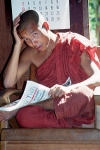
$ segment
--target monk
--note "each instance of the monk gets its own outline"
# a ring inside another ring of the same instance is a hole
[[[89,40],[81,35],[72,32],[60,33],[56,33],[51,32],[49,28],[49,24],[48,24],[40,13],[34,10],[28,10],[19,15],[14,21],[14,28],[13,33],[15,38],[15,42],[14,49],[12,55],[4,72],[4,84],[5,88],[9,88],[13,87],[16,83],[23,75],[29,68],[32,63],[37,67],[36,73],[36,77],[39,83],[51,88],[50,89],[49,93],[52,97],[51,99],[38,103],[34,105],[24,107],[18,110],[15,110],[9,113],[5,112],[0,112],[0,120],[4,121],[10,118],[16,114],[16,119],[20,127],[29,128],[81,128],[87,126],[92,126],[94,122],[95,116],[93,92],[95,88],[100,85],[100,64],[98,56],[96,55],[97,47]],[[70,77],[72,85],[68,86],[61,85]],[[23,51],[22,48],[23,42],[25,42],[27,46]]]

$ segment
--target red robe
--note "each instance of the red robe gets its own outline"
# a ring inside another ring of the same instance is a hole
[[[62,98],[56,98],[54,101],[55,112],[53,111],[47,111],[43,109],[38,106],[28,106],[24,108],[20,109],[16,117],[18,122],[21,127],[29,127],[33,128],[37,127],[41,128],[46,127],[57,127],[61,128],[65,127],[68,128],[77,127],[81,127],[83,123],[89,124],[93,122],[94,120],[94,108],[93,91],[87,87],[83,86],[73,90],[72,91],[71,93],[61,97]],[[80,65],[80,60],[81,62],[80,56],[82,55],[83,51],[86,51],[91,59],[92,60],[96,63],[99,68],[100,68],[100,67],[99,63],[95,60],[95,54],[97,47],[92,44],[89,40],[82,36],[76,33],[68,32],[66,33],[59,33],[58,35],[60,38],[52,52],[52,53],[41,65],[37,70],[36,75],[38,82],[48,87],[51,87],[56,84],[61,84],[61,85],[66,81],[68,77],[70,77],[73,84],[84,81],[88,78],[88,76],[84,71]]]
[[[82,36],[76,33],[68,32],[66,33],[59,33],[60,39],[57,44],[49,58],[45,60],[37,70],[37,72],[36,76],[38,80],[38,82],[46,86],[51,87],[55,84],[63,84],[67,79],[69,77],[71,78],[72,84],[74,84],[82,81],[88,78],[87,74],[84,71],[81,67],[80,64],[80,60],[81,62],[80,56],[82,55],[83,51],[86,51],[91,59],[91,60],[95,61],[96,63],[99,67],[100,69],[100,64],[94,60],[96,59],[94,58],[97,47],[92,44],[89,40]]]

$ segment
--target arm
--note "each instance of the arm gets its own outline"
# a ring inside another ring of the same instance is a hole
[[[22,53],[21,55],[21,50],[23,42],[22,38],[21,40],[17,33],[16,29],[19,24],[18,23],[20,19],[18,16],[14,21],[14,27],[13,32],[15,40],[15,43],[13,52],[11,57],[5,70],[3,75],[4,79],[4,84],[5,88],[10,88],[14,86],[19,79],[27,70],[30,64],[30,62],[25,58],[27,58],[25,53]],[[26,66],[26,62],[27,60],[27,64]]]
[[[4,80],[4,84],[5,88],[9,88],[13,87],[16,83],[28,69],[30,67],[31,63],[31,61],[30,61],[28,56],[29,56],[26,51],[25,49],[21,55],[18,48],[17,50],[17,47],[15,46],[16,48],[14,50],[10,60],[8,63],[8,64],[4,72],[4,76],[3,74]]]
[[[98,86],[100,85],[100,71],[96,64],[90,59],[87,53],[88,52],[83,52],[81,58],[81,66],[85,72],[89,77],[88,79],[84,81],[74,85],[72,85],[73,89],[75,86],[75,88],[81,86],[81,85],[85,85],[92,89],[93,89]],[[97,56],[98,55],[95,55],[95,59],[99,62],[99,60]]]
[[[81,64],[80,64],[83,69],[89,77],[87,80],[85,80],[82,82],[72,85],[68,87],[66,87],[59,85],[54,85],[50,90],[49,94],[52,95],[53,99],[55,97],[60,97],[65,94],[70,92],[71,90],[80,86],[84,86],[84,85],[89,87],[89,88],[93,89],[98,86],[100,85],[100,71],[99,69],[93,61],[89,59],[91,58],[88,57],[88,54],[85,52],[84,51],[81,57]]]

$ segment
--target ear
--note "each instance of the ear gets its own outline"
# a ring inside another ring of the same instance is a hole
[[[49,24],[46,22],[44,22],[42,26],[44,28],[48,31],[49,29]]]

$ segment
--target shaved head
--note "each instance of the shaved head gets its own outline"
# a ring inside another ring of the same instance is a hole
[[[23,12],[20,17],[19,26],[17,27],[17,31],[21,31],[31,23],[33,23],[38,27],[42,27],[42,26],[45,21],[44,17],[37,11],[33,10],[28,10],[24,12]]]

